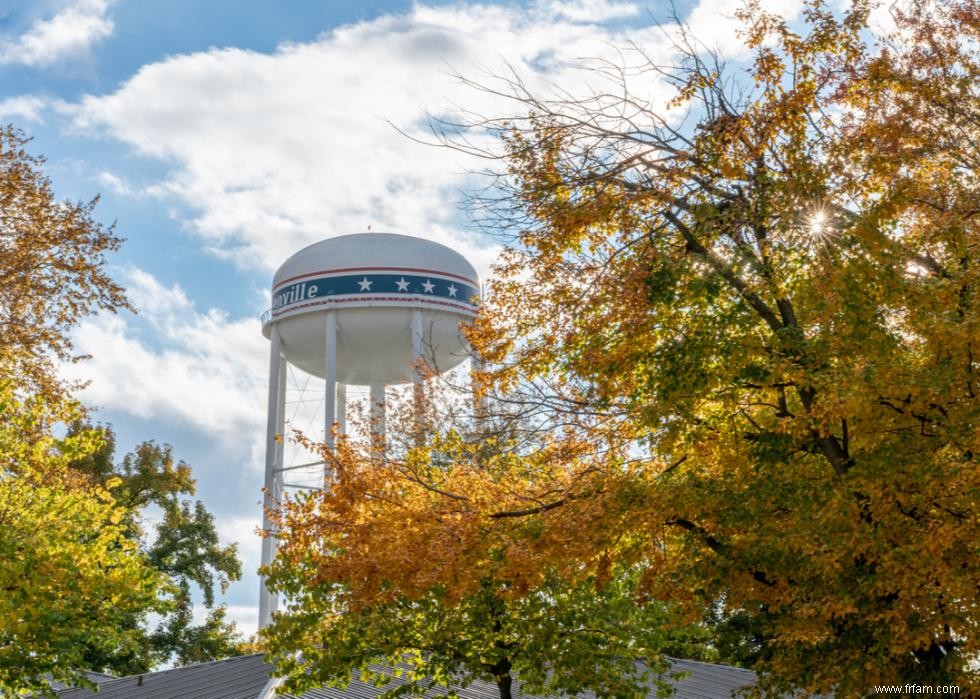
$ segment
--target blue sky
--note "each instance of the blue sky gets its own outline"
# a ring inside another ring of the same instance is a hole
[[[580,70],[582,57],[621,58],[619,50],[633,44],[657,58],[669,59],[673,52],[656,20],[667,21],[664,5],[607,0],[537,0],[527,3],[294,0],[271,2],[233,0],[37,0],[31,3],[0,1],[0,117],[35,138],[29,149],[48,158],[46,169],[59,196],[86,200],[101,194],[97,215],[128,240],[111,261],[113,274],[127,287],[140,313],[93,317],[75,332],[76,344],[93,359],[65,370],[92,383],[80,396],[116,429],[120,451],[149,438],[168,443],[195,469],[199,496],[215,514],[224,540],[238,541],[247,574],[223,598],[243,631],[254,631],[257,610],[258,537],[268,343],[261,335],[259,316],[267,307],[272,272],[290,253],[316,240],[371,228],[428,237],[461,250],[486,277],[498,244],[468,223],[459,191],[479,184],[473,172],[484,165],[461,154],[416,143],[404,134],[425,138],[425,114],[450,115],[461,109],[491,116],[519,112],[515,105],[462,85],[453,72],[487,83],[510,66],[537,92],[561,89],[584,95],[596,78]],[[744,55],[731,15],[738,0],[704,0],[677,4],[699,38],[728,57]],[[657,81],[641,75],[630,88],[656,106],[667,94]],[[798,13],[798,0],[772,0],[766,4],[789,15]]]

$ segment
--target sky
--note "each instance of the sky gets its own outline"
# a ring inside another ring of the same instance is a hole
[[[91,382],[79,396],[117,435],[118,457],[150,438],[173,446],[175,456],[191,464],[198,483],[197,497],[213,512],[223,542],[238,542],[245,573],[222,598],[242,632],[253,633],[257,622],[260,503],[263,474],[268,352],[258,317],[268,308],[272,273],[291,253],[317,240],[367,230],[406,233],[444,243],[464,253],[486,280],[500,245],[467,215],[467,192],[479,188],[485,162],[432,144],[427,118],[520,113],[519,105],[467,84],[498,85],[496,78],[511,71],[540,95],[560,90],[576,96],[597,87],[581,59],[621,60],[633,46],[655,58],[671,58],[669,5],[613,0],[533,0],[501,3],[316,0],[170,0],[155,3],[136,0],[0,0],[0,117],[31,136],[30,152],[47,157],[45,169],[59,197],[82,201],[101,196],[95,216],[127,240],[109,260],[111,274],[125,286],[139,313],[104,314],[87,319],[74,333],[76,348],[92,358],[65,369],[70,377]],[[745,55],[732,15],[739,0],[689,0],[676,3],[677,12],[705,45],[736,61]],[[664,86],[641,75],[630,88],[655,106],[665,100]],[[799,0],[767,0],[766,5],[790,17],[799,15]]]

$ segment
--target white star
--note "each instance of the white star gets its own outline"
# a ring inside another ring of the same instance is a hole
[[[448,290],[450,297],[457,297],[457,294],[458,288],[451,284],[448,288]]]
[[[395,282],[398,288],[397,290],[403,292],[408,291],[409,282],[402,277],[400,280]]]
[[[422,284],[425,293],[433,293],[434,285],[428,278],[425,283]]]
[[[371,289],[372,281],[368,280],[366,276],[357,283],[360,285],[360,291],[370,291]]]

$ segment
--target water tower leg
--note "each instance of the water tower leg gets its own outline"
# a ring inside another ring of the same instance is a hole
[[[266,453],[263,507],[263,530],[268,531],[273,527],[267,509],[277,506],[279,494],[278,475],[282,460],[282,443],[275,438],[282,433],[284,428],[285,398],[285,381],[286,363],[281,353],[281,341],[277,326],[272,324],[271,334]],[[260,581],[258,628],[266,628],[271,622],[271,617],[277,606],[277,597],[267,589],[264,576]],[[261,565],[271,564],[276,552],[276,538],[269,536],[262,540],[261,549]]]
[[[337,431],[338,435],[346,434],[346,414],[347,392],[347,385],[343,383],[337,383],[336,398],[336,409]]]
[[[373,447],[378,456],[383,458],[385,447],[386,416],[385,411],[385,384],[371,384],[370,389],[370,425]]]
[[[422,366],[423,357],[422,313],[420,308],[414,308],[412,315],[412,334],[413,360],[415,364],[415,369],[413,373],[413,388],[416,442],[420,442],[422,438],[423,427],[422,412],[424,408],[424,390]]]
[[[421,382],[422,376],[420,369],[419,363],[423,356],[423,334],[422,311],[418,308],[412,309],[412,329],[411,327],[412,339],[413,359],[416,363],[416,368],[414,378],[416,383]]]
[[[324,443],[329,450],[334,448],[334,424],[336,417],[337,378],[337,331],[335,311],[329,310],[325,314],[325,391],[324,420],[325,430]]]

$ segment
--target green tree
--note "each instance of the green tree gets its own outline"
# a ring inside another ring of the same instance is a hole
[[[93,428],[77,421],[69,434],[96,432],[103,436],[102,447],[71,463],[70,467],[97,483],[116,482],[116,498],[127,510],[126,535],[141,547],[149,564],[170,581],[172,592],[167,610],[154,629],[149,628],[145,614],[135,613],[125,619],[125,624],[139,640],[116,648],[94,643],[85,657],[86,668],[118,674],[133,674],[147,671],[162,663],[174,660],[181,663],[220,659],[235,654],[240,638],[234,625],[224,620],[225,608],[215,607],[217,591],[224,592],[230,582],[241,578],[241,567],[236,544],[221,545],[211,514],[200,501],[193,502],[183,497],[195,494],[195,484],[189,464],[174,461],[171,446],[145,442],[114,464],[115,436],[109,427]],[[192,622],[194,588],[200,590],[209,615],[203,624],[195,626]],[[151,510],[161,519],[152,533],[146,531],[145,518]]]
[[[654,600],[636,600],[636,574],[623,573],[604,580],[588,577],[571,586],[551,575],[535,591],[516,595],[508,584],[484,579],[474,591],[456,600],[437,588],[417,596],[396,595],[375,604],[353,605],[344,584],[311,583],[319,570],[284,564],[273,565],[272,586],[288,595],[288,607],[263,634],[267,651],[275,659],[279,671],[289,676],[284,689],[295,694],[325,684],[344,687],[359,670],[362,679],[387,688],[385,696],[422,695],[434,686],[465,686],[478,679],[496,684],[501,699],[516,697],[515,678],[520,680],[523,693],[546,695],[576,695],[586,691],[609,697],[643,696],[653,684],[664,697],[670,693],[670,675],[663,654],[668,651],[686,653],[704,649],[705,634],[695,627],[673,624],[666,606]]]
[[[227,608],[223,605],[210,609],[203,623],[195,626],[190,624],[190,612],[182,610],[170,617],[165,626],[156,630],[152,637],[153,646],[172,651],[174,660],[178,665],[205,662],[236,656],[250,651],[242,651],[248,645],[242,638],[234,622],[226,621]]]
[[[126,625],[126,618],[165,608],[160,595],[168,589],[165,577],[149,565],[135,541],[127,535],[129,510],[113,496],[119,479],[93,484],[72,471],[68,463],[99,448],[99,433],[90,430],[59,438],[48,427],[78,415],[79,406],[66,402],[56,405],[37,397],[20,399],[9,380],[0,380],[0,691],[4,696],[46,691],[53,680],[75,685],[90,685],[82,672],[86,650],[134,647],[140,640]]]

